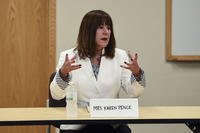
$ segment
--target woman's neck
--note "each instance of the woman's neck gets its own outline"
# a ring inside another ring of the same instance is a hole
[[[99,49],[101,50],[96,50],[96,55],[94,56],[101,56],[102,52],[103,49]]]
[[[102,52],[102,50],[97,50],[95,56],[91,58],[91,63],[96,65],[100,65],[101,58]]]

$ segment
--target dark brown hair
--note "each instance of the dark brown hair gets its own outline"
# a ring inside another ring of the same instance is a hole
[[[83,17],[79,30],[79,32],[77,40],[77,46],[76,48],[81,59],[85,59],[87,57],[91,57],[95,56],[96,48],[96,40],[95,42],[96,37],[96,33],[97,29],[99,26],[104,24],[109,26],[111,31],[110,39],[107,46],[105,48],[104,55],[102,56],[106,56],[108,58],[114,58],[116,43],[113,30],[113,24],[110,15],[105,12],[101,10],[93,10],[89,12]]]

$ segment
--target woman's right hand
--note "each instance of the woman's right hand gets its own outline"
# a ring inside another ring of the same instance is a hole
[[[62,75],[62,76],[66,76],[70,71],[75,70],[81,68],[81,64],[72,64],[76,62],[75,61],[76,55],[74,55],[70,60],[67,53],[65,59],[65,60],[65,61],[62,66],[60,70],[60,71]]]

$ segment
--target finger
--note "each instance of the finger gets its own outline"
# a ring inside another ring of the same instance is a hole
[[[69,61],[70,63],[71,64],[75,63],[75,60],[71,60]]]
[[[81,68],[81,64],[77,64],[79,65],[73,65],[71,66],[71,70],[75,70]]]
[[[69,60],[68,55],[67,53],[65,57],[65,62]]]
[[[120,65],[120,67],[128,69],[128,67],[124,65]]]
[[[75,55],[70,59],[69,60],[70,64],[76,63],[75,62],[76,55]]]
[[[131,53],[128,49],[128,55],[130,59],[132,58]]]
[[[137,52],[136,54],[135,52],[135,60],[137,60],[138,56]]]
[[[135,57],[134,56],[130,51],[128,51],[128,55],[131,61],[133,61]]]
[[[76,56],[75,54],[70,60],[75,60]]]
[[[131,65],[131,64],[125,61],[124,63],[127,65]]]
[[[121,65],[119,66],[126,69],[130,69],[130,67],[129,66]]]

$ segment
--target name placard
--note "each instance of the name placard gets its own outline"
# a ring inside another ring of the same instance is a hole
[[[130,99],[90,99],[90,113],[91,117],[138,117],[138,99],[134,99],[132,98]]]

